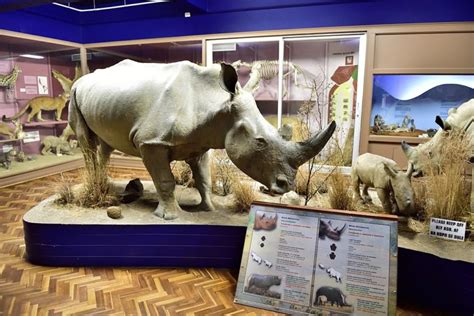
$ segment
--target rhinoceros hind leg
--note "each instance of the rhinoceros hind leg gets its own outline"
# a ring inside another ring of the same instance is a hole
[[[100,145],[99,150],[99,156],[100,162],[102,165],[106,165],[109,162],[110,156],[114,149],[106,143],[100,139],[98,140]]]
[[[201,202],[197,208],[202,211],[214,211],[215,209],[212,202],[210,193],[212,184],[211,185],[210,168],[209,162],[210,152],[208,151],[197,158],[187,161],[190,165],[193,175],[195,182],[196,187],[201,195]]]
[[[177,218],[179,213],[183,211],[178,204],[175,195],[175,180],[170,170],[169,152],[167,148],[159,145],[142,145],[140,148],[141,155],[146,168],[150,174],[152,178],[158,194],[159,205],[153,213],[157,216],[169,220]]]
[[[369,186],[367,184],[363,184],[363,200],[365,203],[369,203],[373,201],[372,200],[368,192],[368,190]]]

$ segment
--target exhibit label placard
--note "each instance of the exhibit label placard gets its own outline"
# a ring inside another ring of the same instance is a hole
[[[252,205],[249,220],[235,299],[236,303],[248,305],[296,315],[318,314],[324,311],[352,315],[394,315],[396,310],[397,228],[396,216],[366,214],[338,211],[321,210],[257,202]]]
[[[446,239],[460,241],[464,241],[465,237],[466,223],[462,222],[444,219],[438,218],[431,218],[430,225],[430,236]]]

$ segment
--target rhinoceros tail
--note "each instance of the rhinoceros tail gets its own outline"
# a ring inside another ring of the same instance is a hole
[[[94,153],[97,146],[96,136],[88,126],[85,120],[83,115],[80,110],[77,101],[76,92],[77,94],[75,87],[71,92],[70,100],[69,105],[69,115],[68,117],[69,123],[75,134],[77,138],[78,142],[81,147],[82,151],[89,150]]]

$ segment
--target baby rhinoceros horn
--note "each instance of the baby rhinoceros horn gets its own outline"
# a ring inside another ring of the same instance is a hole
[[[289,160],[291,165],[297,167],[303,164],[310,159],[317,155],[324,147],[329,140],[336,129],[336,124],[333,120],[326,129],[317,133],[305,141],[296,143],[294,143],[290,151],[289,156]]]

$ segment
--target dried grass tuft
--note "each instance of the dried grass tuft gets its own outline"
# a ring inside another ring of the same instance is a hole
[[[428,160],[427,163],[429,172],[426,178],[426,215],[429,217],[437,217],[454,220],[460,219],[468,213],[470,209],[470,195],[468,183],[467,166],[467,162],[469,158],[469,146],[468,141],[463,132],[455,131],[450,131],[439,150],[438,154],[439,158],[436,163],[432,160]]]
[[[211,161],[211,172],[212,192],[219,195],[226,196],[232,192],[232,185],[234,180],[237,176],[237,169],[230,160],[224,150],[214,150]]]
[[[354,206],[353,203],[352,194],[349,183],[349,179],[342,174],[338,172],[333,172],[329,178],[329,188],[328,193],[330,207],[334,209],[347,210],[353,210]]]
[[[426,181],[426,177],[424,178],[416,179],[412,179],[412,186],[414,193],[414,207],[417,213],[420,214],[424,213],[426,209],[427,194]]]
[[[65,177],[61,172],[61,179],[58,185],[57,192],[59,196],[54,202],[59,205],[65,205],[73,203],[75,201],[75,197],[73,189],[74,183],[72,179],[68,177]]]
[[[303,166],[298,169],[295,180],[295,192],[303,196],[307,196],[314,197],[315,193],[321,193],[319,194],[327,193],[327,186],[326,182],[327,178],[322,174],[313,172],[314,173],[310,173],[306,167],[307,166]]]
[[[84,168],[82,173],[83,185],[82,189],[75,200],[75,203],[84,207],[106,207],[120,204],[118,198],[110,193],[110,186],[107,174],[107,162],[99,159],[97,152],[89,149],[82,148],[84,158],[86,167]]]
[[[190,167],[186,162],[182,161],[174,161],[171,165],[171,170],[173,175],[175,179],[176,184],[181,185],[188,187],[193,187],[194,185],[193,177],[192,175],[192,171]]]
[[[233,189],[234,201],[237,208],[240,212],[249,212],[251,204],[257,197],[256,190],[254,186],[246,182],[240,181],[237,179],[233,183],[232,187]]]

